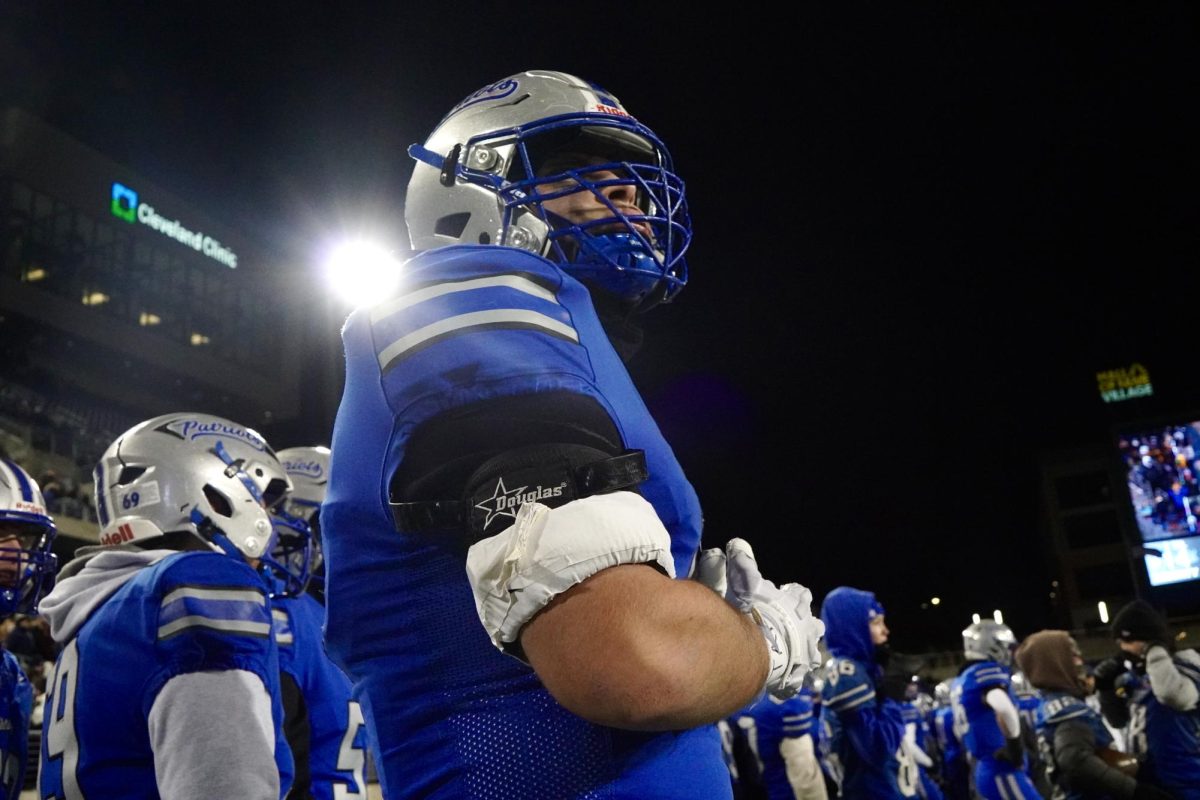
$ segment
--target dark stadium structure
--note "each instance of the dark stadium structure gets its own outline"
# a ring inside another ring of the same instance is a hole
[[[101,451],[120,433],[142,419],[169,411],[192,410],[221,415],[268,432],[307,419],[330,418],[340,390],[340,352],[307,322],[322,299],[295,295],[287,279],[299,267],[243,233],[22,110],[0,109],[0,449],[50,485],[48,500],[64,535],[59,557],[66,558],[78,543],[97,539],[91,506],[90,472]]]

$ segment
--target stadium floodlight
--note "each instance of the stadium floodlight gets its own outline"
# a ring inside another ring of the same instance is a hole
[[[358,240],[344,243],[334,248],[325,262],[326,277],[330,286],[339,297],[355,306],[367,305],[385,299],[390,296],[399,279],[400,264],[393,254],[382,246],[366,241]]]
[[[935,606],[939,605],[941,601],[940,597],[931,597],[930,603]]]
[[[1105,601],[1099,601],[1097,605],[1098,607],[1099,619],[1101,623],[1106,624],[1109,622],[1109,615],[1107,605]]]

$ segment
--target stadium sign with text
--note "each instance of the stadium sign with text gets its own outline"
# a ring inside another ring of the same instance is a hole
[[[111,210],[113,215],[127,222],[144,224],[214,260],[231,268],[237,268],[237,255],[229,248],[224,246],[216,239],[200,232],[191,230],[177,220],[169,219],[159,214],[152,205],[144,201],[140,201],[138,192],[118,182],[113,182],[112,187]]]
[[[1095,373],[1101,397],[1106,404],[1153,395],[1153,389],[1147,369],[1142,364],[1134,363],[1127,368],[1114,369]]]

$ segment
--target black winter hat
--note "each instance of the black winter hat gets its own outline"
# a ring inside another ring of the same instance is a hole
[[[1165,620],[1148,602],[1139,599],[1131,602],[1122,608],[1113,619],[1112,628],[1114,637],[1121,640],[1133,641],[1159,642],[1169,645],[1172,637]]]

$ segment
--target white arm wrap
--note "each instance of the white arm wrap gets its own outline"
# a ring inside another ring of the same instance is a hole
[[[1001,731],[1006,738],[1014,738],[1020,735],[1020,722],[1019,713],[1008,694],[1003,688],[995,687],[987,692],[984,699],[994,712]]]
[[[480,619],[494,645],[501,650],[518,639],[522,627],[557,595],[608,567],[624,564],[655,563],[670,577],[675,578],[669,535],[650,503],[636,493],[623,491],[577,499],[553,510],[539,503],[527,503],[518,510],[515,523],[500,533],[476,543],[468,551],[466,566]]]

